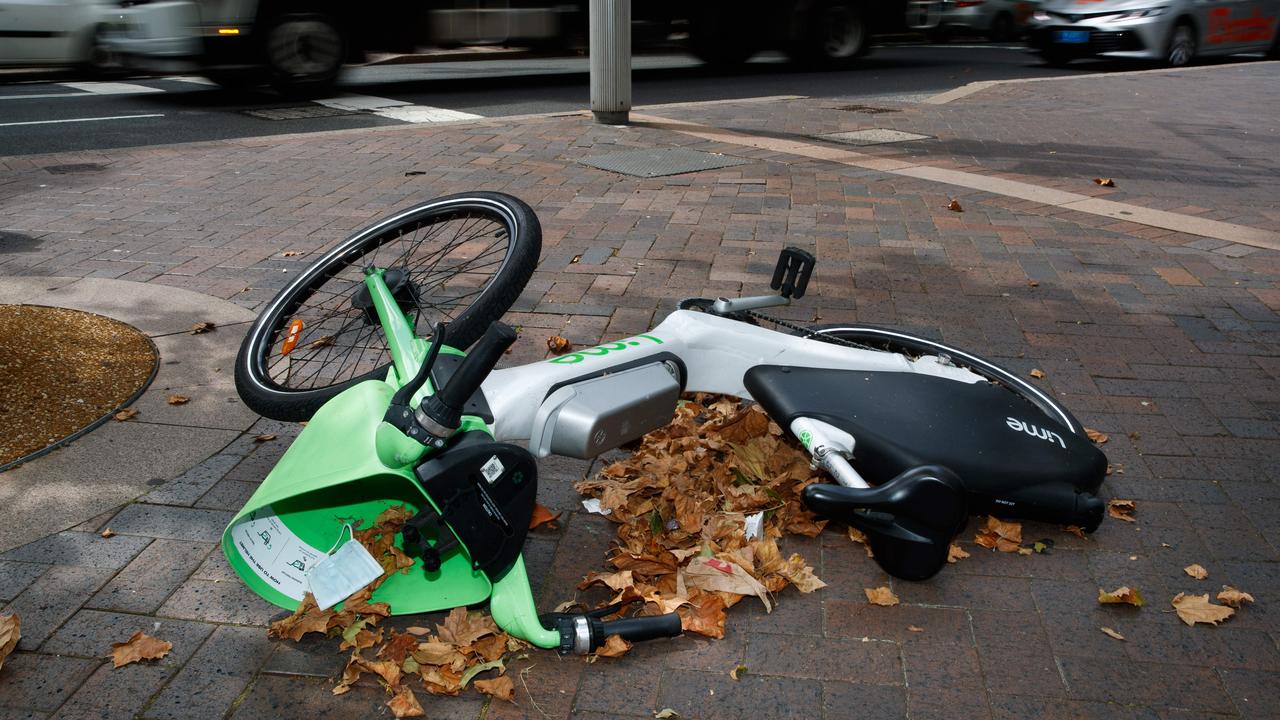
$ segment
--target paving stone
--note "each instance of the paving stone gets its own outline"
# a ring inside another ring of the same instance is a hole
[[[96,720],[131,720],[141,712],[150,698],[175,672],[175,668],[137,663],[114,669],[110,663],[105,663],[98,668],[72,697],[59,709],[57,717],[69,719],[92,718]]]
[[[159,720],[196,720],[200,719],[219,720],[224,717],[251,682],[251,677],[209,673],[189,666],[182,669],[147,708],[144,717]]]
[[[260,485],[256,483],[223,479],[218,482],[196,501],[195,507],[219,510],[239,511],[247,502]]]
[[[269,639],[261,628],[222,625],[217,627],[191,659],[188,665],[207,673],[240,676],[249,676],[255,674],[274,650],[277,643]]]
[[[27,562],[46,563],[70,566],[87,566],[106,569],[117,569],[126,565],[151,542],[149,538],[116,536],[104,539],[101,534],[65,531],[5,552],[0,559]]]
[[[596,711],[612,715],[643,714],[650,717],[659,708],[655,706],[662,674],[661,662],[653,662],[647,657],[632,657],[630,653],[621,659],[605,664],[601,661],[583,670],[573,706],[575,711]]]
[[[104,587],[86,603],[86,607],[137,613],[151,613],[158,609],[173,591],[203,562],[214,546],[210,544],[161,539],[154,541]]]
[[[1061,656],[1057,659],[1071,699],[1100,701],[1186,709],[1196,711],[1231,713],[1234,707],[1219,677],[1210,669],[1157,663],[1125,663],[1108,665],[1107,672],[1099,672],[1096,657]]]
[[[219,542],[223,530],[233,516],[232,512],[135,503],[126,507],[111,522],[113,529],[121,535],[141,535],[151,537],[204,542]]]
[[[979,689],[949,688],[921,688],[909,687],[907,693],[907,717],[926,719],[938,718],[939,720],[960,717],[983,720],[992,716],[985,691]]]
[[[833,637],[868,638],[898,642],[933,644],[972,645],[972,635],[967,615],[962,609],[932,608],[902,605],[891,607],[871,606],[864,598],[861,603],[835,600],[825,603],[827,633]],[[913,632],[909,630],[911,626],[923,628],[923,632]]]
[[[35,650],[69,618],[78,610],[82,601],[103,585],[112,574],[110,569],[56,565],[52,567],[5,607],[2,612],[6,614],[18,614],[22,619],[22,636],[17,647],[21,650]]]
[[[761,676],[748,673],[736,681],[730,679],[728,671],[714,672],[665,670],[656,707],[670,708],[683,717],[698,717],[707,720],[726,718],[736,720],[743,717],[813,717],[821,714],[824,700],[823,685],[817,680]]]
[[[282,613],[281,609],[263,600],[238,581],[232,582],[192,579],[182,584],[164,603],[157,612],[157,616],[179,618],[210,622],[265,626]]]
[[[17,596],[37,578],[49,569],[48,565],[28,562],[4,561],[0,559],[0,602],[5,602]]]
[[[0,707],[16,710],[55,711],[93,672],[101,664],[99,660],[62,657],[44,654],[18,652],[11,655],[5,660],[4,669],[0,676]]]
[[[238,463],[242,460],[242,456],[231,454],[217,454],[207,459],[181,475],[150,492],[143,498],[146,503],[158,504],[191,506],[204,494],[208,491]]]
[[[824,717],[829,718],[857,717],[867,720],[886,720],[906,718],[906,688],[882,685],[864,685],[847,682],[837,682],[829,681],[823,683],[823,701]]]
[[[851,669],[856,669],[856,681],[862,685],[889,684],[899,685],[903,683],[903,666],[898,643],[878,641],[865,641],[846,638],[814,638],[753,632],[748,635],[747,651],[743,664],[754,674],[838,681],[854,679],[850,675]],[[839,663],[831,663],[830,658],[841,658]]]
[[[92,658],[107,657],[111,655],[113,643],[127,641],[135,632],[140,631],[172,643],[173,649],[155,663],[166,666],[181,666],[193,655],[199,646],[213,631],[213,625],[177,620],[155,620],[145,616],[89,610],[80,610],[41,646],[42,652]]]

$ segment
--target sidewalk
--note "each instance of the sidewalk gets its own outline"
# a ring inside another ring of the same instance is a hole
[[[1028,521],[1023,537],[1056,541],[1051,555],[993,554],[972,543],[975,522],[958,539],[970,555],[924,584],[892,581],[837,529],[782,549],[801,553],[829,586],[808,596],[784,590],[772,615],[746,601],[730,611],[727,637],[649,643],[616,660],[585,661],[537,651],[511,668],[518,704],[417,694],[430,718],[642,717],[669,707],[685,718],[1180,718],[1275,717],[1280,711],[1280,252],[1279,63],[1245,63],[1179,71],[998,85],[942,104],[782,99],[642,108],[630,128],[595,126],[585,115],[524,117],[84,153],[0,158],[0,288],[14,277],[103,278],[190,290],[254,311],[321,248],[395,208],[441,194],[479,188],[515,193],[536,208],[545,230],[542,263],[509,317],[525,330],[508,363],[542,358],[544,336],[560,334],[578,346],[644,331],[685,296],[764,292],[777,250],[784,242],[814,248],[820,261],[808,296],[792,310],[800,320],[857,320],[912,329],[982,353],[1023,374],[1040,368],[1044,384],[1089,426],[1109,434],[1107,497],[1135,499],[1137,523],[1108,520],[1086,541]],[[48,538],[0,552],[0,612],[22,615],[24,640],[0,672],[0,718],[386,717],[385,694],[373,684],[330,695],[343,661],[332,641],[269,642],[264,625],[280,614],[237,582],[216,546],[222,528],[287,446],[297,426],[262,420],[181,474],[169,472],[136,501],[96,517],[47,518]],[[614,526],[582,511],[571,485],[594,470],[589,462],[552,459],[541,464],[541,502],[564,514],[559,530],[533,532],[525,552],[540,609],[571,599],[578,579],[601,566]],[[581,162],[619,151],[699,150],[740,165],[646,179],[600,170]],[[1226,583],[1258,598],[1219,627],[1182,625],[1168,603],[1178,592],[1215,594]],[[113,669],[103,656],[135,630],[154,631],[175,646],[159,663]],[[829,134],[875,129],[917,133],[928,138],[866,147],[834,142]],[[1123,585],[1140,588],[1149,603],[1141,609],[1098,605],[1096,593]],[[862,589],[890,584],[902,605],[871,607]],[[54,453],[23,468],[37,482],[54,482]],[[1210,571],[1202,582],[1182,572],[1194,562]],[[440,620],[396,618],[397,628]],[[30,523],[5,509],[4,524]]]

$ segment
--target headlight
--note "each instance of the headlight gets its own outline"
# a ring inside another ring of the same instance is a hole
[[[1052,18],[1046,11],[1042,10],[1036,10],[1032,16],[1033,20],[1040,22],[1050,22]]]
[[[1124,20],[1135,19],[1158,16],[1164,13],[1166,9],[1165,7],[1153,7],[1141,9],[1132,10],[1120,13],[1115,16],[1115,20]]]

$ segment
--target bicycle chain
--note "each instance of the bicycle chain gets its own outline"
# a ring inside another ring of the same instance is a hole
[[[765,321],[782,327],[802,333],[802,338],[822,338],[820,341],[859,349],[876,351],[877,349],[869,345],[852,341],[833,335],[826,334],[797,323],[772,317],[752,310],[742,310],[723,317],[731,317],[738,315]],[[709,312],[706,309],[697,305],[692,306],[701,312]]]

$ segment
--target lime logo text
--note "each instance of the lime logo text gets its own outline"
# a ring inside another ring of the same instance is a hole
[[[625,339],[614,343],[605,344],[549,359],[547,362],[558,364],[575,364],[583,361],[592,356],[602,356],[615,352],[642,345],[642,340],[661,345],[663,341],[651,335],[639,335],[634,337]]]

